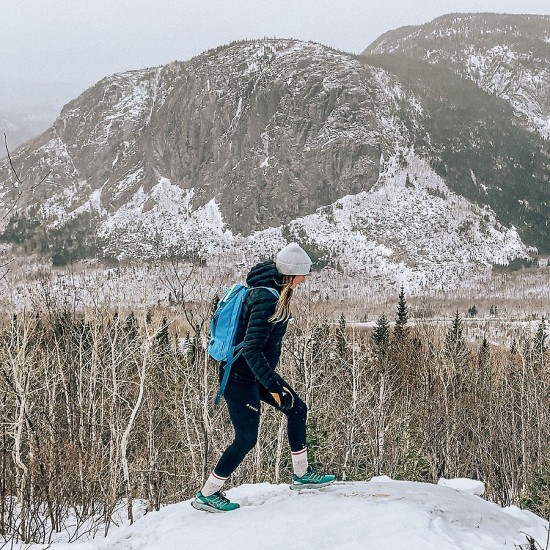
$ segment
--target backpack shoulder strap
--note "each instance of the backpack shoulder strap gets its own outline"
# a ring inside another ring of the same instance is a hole
[[[251,287],[250,290],[261,288],[269,290],[275,297],[279,298],[280,295],[278,291],[275,289],[271,287],[263,286],[259,286],[255,287]]]

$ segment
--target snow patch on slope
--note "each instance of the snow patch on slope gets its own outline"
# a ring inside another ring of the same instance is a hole
[[[101,205],[101,198],[102,188],[94,190],[90,195],[89,199],[80,206],[74,210],[70,213],[70,217],[75,217],[85,212],[97,213],[100,215],[104,216],[108,213]]]
[[[458,284],[482,270],[488,271],[493,263],[506,264],[515,257],[528,257],[528,251],[514,228],[506,228],[499,224],[493,211],[487,207],[480,207],[451,192],[425,161],[410,153],[407,158],[407,167],[401,168],[394,158],[387,163],[386,170],[373,190],[342,198],[332,205],[318,210],[315,214],[299,219],[288,225],[295,235],[306,234],[311,244],[323,251],[342,268],[351,272],[360,272],[394,281],[406,281],[410,290],[445,284]]]
[[[219,207],[214,199],[193,210],[192,201],[194,194],[194,189],[184,189],[174,184],[167,178],[161,177],[156,185],[147,193],[142,185],[129,202],[105,219],[100,226],[99,235],[109,242],[105,250],[106,255],[120,259],[132,257],[150,257],[161,258],[172,254],[182,255],[196,253],[209,256],[221,253],[228,245],[232,236],[230,231],[226,230]]]

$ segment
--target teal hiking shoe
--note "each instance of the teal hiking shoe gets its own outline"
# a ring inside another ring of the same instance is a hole
[[[209,496],[203,496],[199,490],[199,492],[191,503],[192,507],[196,509],[214,513],[220,513],[232,511],[237,509],[241,506],[239,504],[230,502],[222,491],[219,491]]]
[[[303,476],[299,477],[295,475],[292,476],[292,484],[290,485],[290,489],[294,490],[320,488],[325,487],[335,482],[336,476],[331,474],[323,474],[317,473],[309,466],[307,471]]]

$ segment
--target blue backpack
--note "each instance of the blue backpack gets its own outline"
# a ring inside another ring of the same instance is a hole
[[[208,353],[214,359],[224,363],[224,374],[214,401],[215,405],[218,405],[226,386],[232,364],[241,355],[244,342],[235,345],[236,337],[243,304],[251,288],[239,283],[237,283],[227,290],[219,302],[210,323],[210,337],[208,345]],[[268,288],[278,299],[279,295],[275,289],[267,287],[253,287],[257,288]]]

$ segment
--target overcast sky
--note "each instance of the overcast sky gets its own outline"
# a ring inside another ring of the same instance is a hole
[[[34,82],[66,82],[75,95],[108,74],[124,70],[164,64],[176,59],[185,60],[205,50],[237,39],[269,37],[289,37],[315,41],[351,52],[360,52],[383,32],[402,26],[421,24],[445,13],[458,12],[484,12],[550,14],[550,0],[391,0],[387,2],[379,0],[84,0],[0,0],[0,66],[4,86],[0,86],[0,94],[7,83]]]

